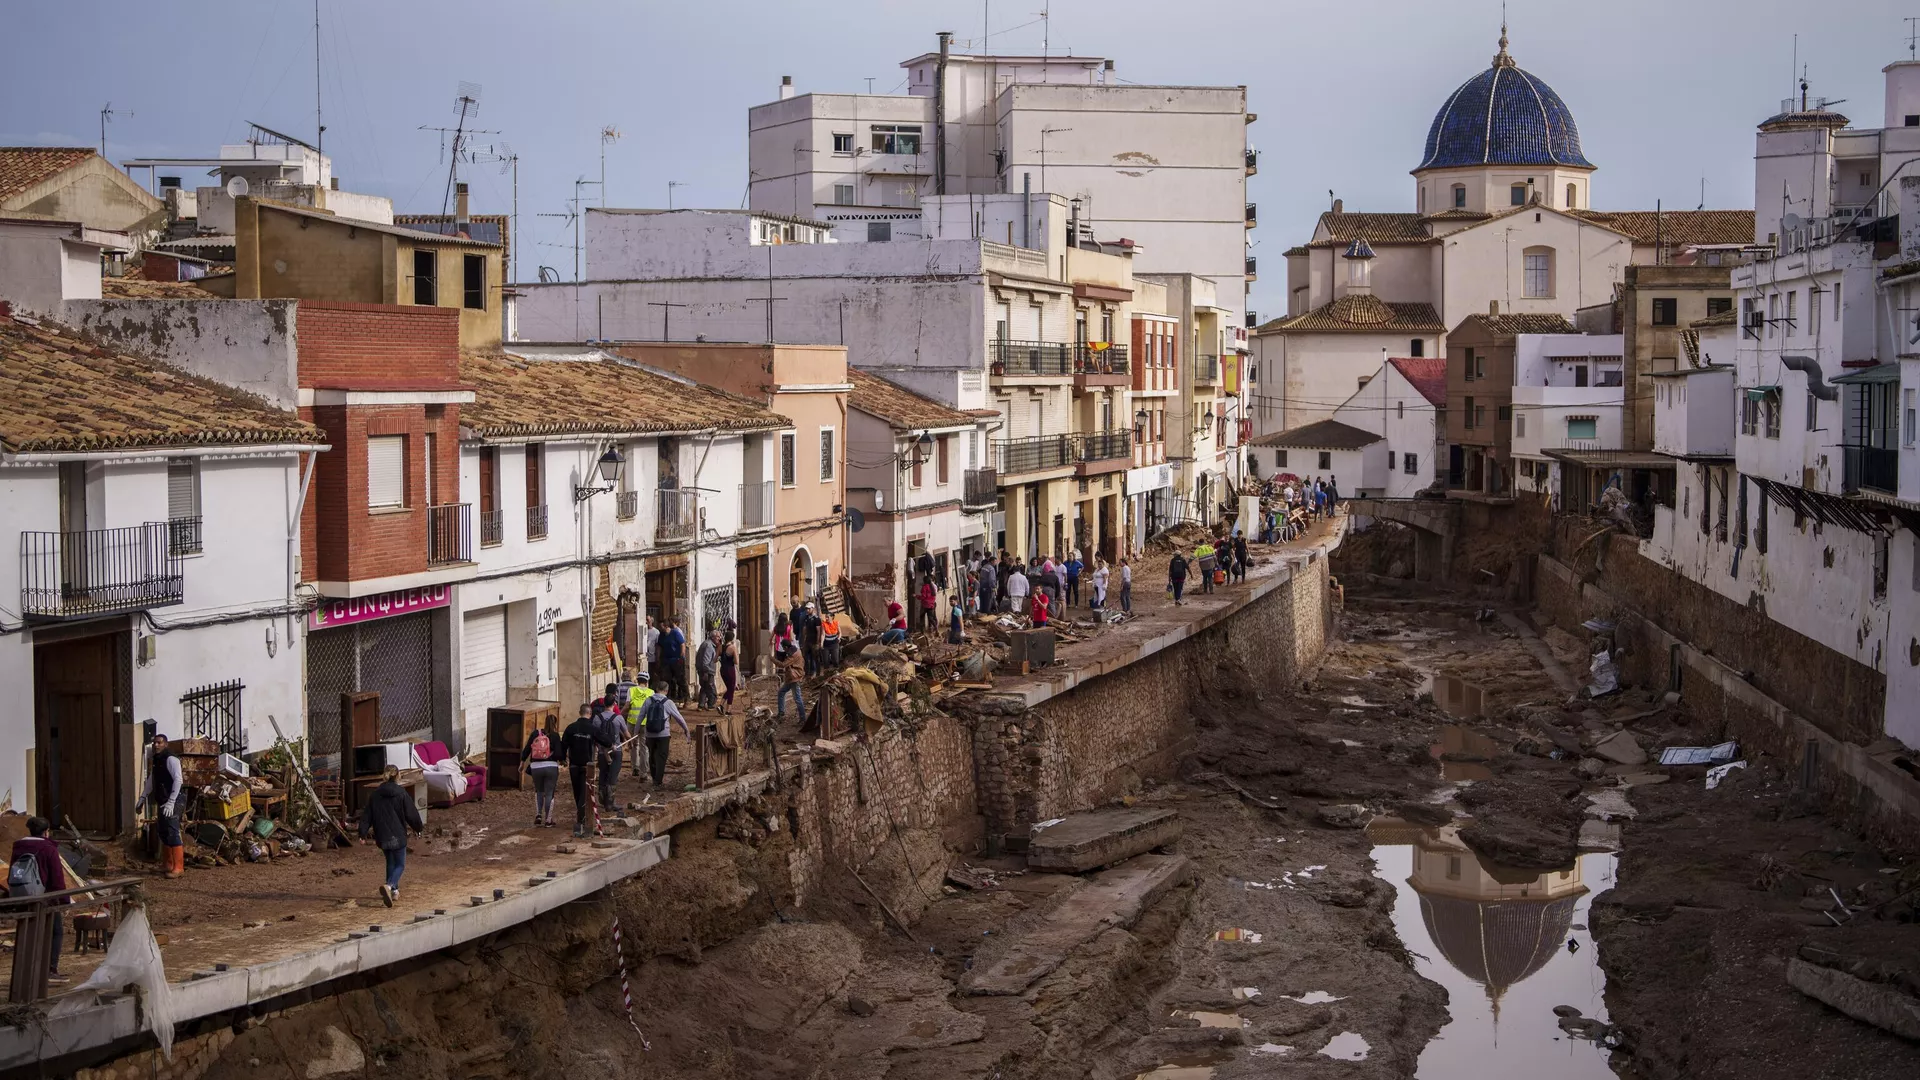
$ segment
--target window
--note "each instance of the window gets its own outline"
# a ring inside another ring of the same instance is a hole
[[[1741,434],[1752,436],[1758,434],[1758,421],[1760,408],[1758,394],[1750,391],[1742,394],[1741,411]]]
[[[1473,426],[1483,428],[1486,426],[1485,419],[1485,405],[1479,405],[1474,407],[1473,412]]]
[[[470,310],[486,310],[486,287],[485,278],[486,256],[469,254],[463,257],[463,307]]]
[[[1471,429],[1475,427],[1476,408],[1474,398],[1468,395],[1465,399],[1465,406],[1463,412],[1463,423],[1466,428]]]
[[[950,443],[953,436],[945,435],[940,435],[935,442],[936,484],[945,485],[949,483],[950,456]]]
[[[1513,184],[1510,189],[1510,206],[1524,206],[1527,201],[1527,188],[1525,184]]]
[[[978,432],[968,432],[966,437],[968,449],[968,468],[973,469],[979,468],[979,443]]]
[[[1840,319],[1841,313],[1841,300],[1840,289],[1836,286],[1832,291],[1833,296],[1831,316],[1836,320]]]
[[[921,125],[878,124],[870,126],[872,149],[875,153],[917,155],[920,151]]]
[[[1706,312],[1709,317],[1725,313],[1732,309],[1732,297],[1709,297],[1706,301]]]
[[[1920,127],[1920,114],[1906,114],[1904,117],[1904,126],[1909,127]]]
[[[869,242],[891,242],[891,222],[879,221],[867,223],[867,238]]]
[[[1716,470],[1720,475],[1720,496],[1716,518],[1715,529],[1715,539],[1722,543],[1727,542],[1728,534],[1729,502],[1727,488],[1727,479],[1725,470]]]
[[[1408,475],[1418,475],[1418,454],[1409,452],[1402,455],[1403,472]]]
[[[832,133],[832,152],[838,154],[852,154],[854,150],[854,135],[850,133]]]
[[[1512,405],[1500,405],[1496,407],[1496,422],[1500,424],[1510,424],[1512,417]]]
[[[1615,367],[1597,368],[1597,378],[1595,385],[1602,387],[1617,387],[1623,385],[1623,369]]]
[[[1395,468],[1395,462],[1396,458],[1395,451],[1389,449],[1387,453],[1387,464],[1390,472]]]
[[[373,509],[405,506],[405,435],[370,436],[367,440],[368,486],[368,506]]]
[[[1740,322],[1743,328],[1742,333],[1743,337],[1757,340],[1760,336],[1759,326],[1762,316],[1758,313],[1754,298],[1742,298]]]
[[[1743,473],[1739,478],[1737,519],[1735,526],[1735,547],[1742,548],[1747,546],[1749,533],[1748,510],[1748,490],[1746,477]]]
[[[414,305],[431,306],[438,304],[437,277],[437,257],[434,251],[416,249],[414,253]]]
[[[916,442],[909,441],[907,453],[909,468],[909,486],[914,489],[918,489],[924,486],[924,471],[925,459]]]
[[[1331,470],[1331,451],[1320,451],[1318,454],[1318,469],[1323,470]]]
[[[530,443],[525,446],[525,487],[527,508],[533,509],[544,506],[544,496],[543,445],[536,443]]]
[[[1808,333],[1814,335],[1818,335],[1822,319],[1822,306],[1820,302],[1820,291],[1817,285],[1810,288],[1808,292],[1809,298],[1808,308],[1809,324]]]
[[[1464,184],[1455,184],[1452,188],[1452,207],[1464,209],[1467,205],[1467,193]]]
[[[1652,326],[1676,326],[1678,321],[1677,314],[1677,298],[1669,297],[1655,297],[1652,301]]]
[[[1464,380],[1471,381],[1475,380],[1476,360],[1476,352],[1472,347],[1464,350]]]
[[[1288,452],[1282,448],[1275,451],[1275,464],[1276,468],[1285,468],[1288,464]]]
[[[1518,438],[1524,438],[1526,435],[1526,414],[1523,412],[1515,415],[1514,420],[1514,436]]]
[[[1420,358],[1424,356],[1424,339],[1420,338],[1415,338],[1410,340],[1410,345],[1409,356],[1416,358]]]
[[[1766,394],[1762,403],[1762,415],[1765,438],[1780,439],[1781,425],[1781,400],[1777,390]]]
[[[787,432],[780,435],[780,468],[781,486],[786,487],[794,487],[796,482],[796,433]]]
[[[1775,328],[1778,323],[1780,298],[1778,293],[1769,294],[1767,308],[1767,321],[1766,336],[1771,339],[1775,334]]]
[[[1754,536],[1757,549],[1761,554],[1767,553],[1769,541],[1769,502],[1764,488],[1760,488],[1758,497],[1754,522]]]
[[[1797,298],[1799,294],[1797,289],[1786,293],[1786,317],[1787,333],[1791,333],[1796,324],[1797,314]]]
[[[855,191],[855,185],[850,183],[846,184],[835,183],[833,187],[833,200],[835,205],[852,205],[856,204]]]
[[[820,431],[819,447],[820,451],[819,468],[819,478],[822,483],[832,482],[835,475],[834,427],[822,427]]]
[[[1916,426],[1920,421],[1920,417],[1916,411],[1916,389],[1905,389],[1903,393],[1903,414],[1902,421],[1903,445],[1911,447],[1916,443]]]
[[[1585,387],[1589,385],[1589,372],[1588,368],[1584,363],[1573,367],[1574,383],[1575,387]]]
[[[1523,255],[1524,271],[1524,296],[1532,298],[1545,298],[1553,295],[1552,267],[1552,249],[1528,249]]]
[[[1577,189],[1576,185],[1572,183],[1567,183],[1565,190],[1565,201],[1564,205],[1566,209],[1572,209],[1576,208],[1577,196]]]
[[[1405,401],[1396,402],[1396,419],[1404,419],[1405,415]]]
[[[1813,431],[1818,430],[1818,409],[1816,397],[1810,389],[1806,397],[1806,430]]]
[[[168,491],[169,553],[176,555],[194,554],[201,551],[200,461],[192,458],[169,459],[167,469]]]

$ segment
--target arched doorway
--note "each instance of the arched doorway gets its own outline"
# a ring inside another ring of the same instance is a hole
[[[812,562],[809,550],[801,546],[794,553],[789,572],[789,588],[786,602],[789,608],[796,605],[809,598],[812,569]]]

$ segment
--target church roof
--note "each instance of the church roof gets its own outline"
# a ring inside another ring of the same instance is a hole
[[[1393,365],[1433,406],[1444,408],[1446,404],[1446,359],[1442,357],[1393,357],[1388,362]]]
[[[1348,259],[1371,259],[1377,257],[1364,235],[1355,238],[1349,246],[1344,257]]]
[[[1251,445],[1262,447],[1347,450],[1358,449],[1382,440],[1382,436],[1350,425],[1328,419],[1251,439]]]
[[[1650,245],[1657,241],[1671,247],[1698,244],[1746,244],[1754,242],[1754,210],[1610,211],[1575,210],[1573,214],[1597,224],[1612,228],[1631,236],[1637,244]]]
[[[1443,103],[1431,126],[1420,165],[1415,170],[1486,165],[1532,165],[1594,168],[1583,154],[1575,121],[1565,103],[1547,83],[1517,66],[1507,51],[1507,39],[1503,26],[1499,51],[1488,68],[1466,81]]]
[[[1443,333],[1445,329],[1432,305],[1424,303],[1402,303],[1386,302],[1371,294],[1350,294],[1301,315],[1274,320],[1257,328],[1256,333],[1278,332]]]
[[[1453,968],[1484,987],[1490,999],[1497,1001],[1506,990],[1541,970],[1567,939],[1578,897],[1571,895],[1548,900],[1476,900],[1421,894],[1420,902],[1422,917],[1432,941]]]
[[[1325,238],[1312,241],[1309,246],[1316,247],[1332,246],[1345,247],[1364,236],[1372,245],[1384,244],[1427,243],[1431,240],[1424,225],[1422,216],[1416,213],[1346,213],[1326,212],[1321,215],[1316,233],[1326,232]]]

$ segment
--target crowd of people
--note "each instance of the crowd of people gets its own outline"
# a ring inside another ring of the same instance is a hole
[[[1314,521],[1331,517],[1337,512],[1340,497],[1336,478],[1307,480],[1288,473],[1266,479],[1260,488],[1262,519],[1260,523],[1260,541],[1269,544],[1289,542],[1306,532]]]

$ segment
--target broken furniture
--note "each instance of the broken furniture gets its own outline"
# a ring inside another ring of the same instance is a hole
[[[412,750],[420,765],[424,767],[424,776],[429,788],[428,805],[437,808],[445,808],[460,804],[484,799],[488,777],[488,767],[472,764],[462,764],[460,770],[466,782],[465,792],[456,795],[451,776],[434,767],[453,757],[445,742],[430,741],[413,744]]]
[[[558,753],[558,734],[561,728],[558,702],[530,700],[502,707],[489,708],[487,712],[486,786],[496,789],[519,789],[522,785],[521,754],[535,730],[550,725],[553,731],[554,752]]]
[[[1007,662],[1018,671],[1037,670],[1053,663],[1055,658],[1056,637],[1053,630],[1046,628],[1015,630],[1009,634],[1010,651]]]

